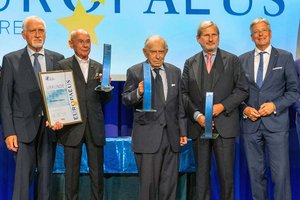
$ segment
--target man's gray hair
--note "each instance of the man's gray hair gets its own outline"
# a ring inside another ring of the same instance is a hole
[[[268,25],[268,28],[271,32],[271,26],[269,22],[266,18],[259,17],[259,18],[254,19],[250,25],[250,31],[252,36],[253,32],[253,26],[259,23],[263,23],[262,22]]]
[[[27,26],[27,23],[31,20],[36,20],[42,22],[45,28],[46,31],[46,25],[45,21],[41,18],[37,16],[28,16],[30,17],[26,17],[23,21],[22,28],[23,31],[27,31],[25,30]]]
[[[217,25],[212,21],[203,21],[203,23],[202,21],[198,27],[197,31],[197,35],[198,37],[201,36],[202,33],[204,29],[208,28],[209,27],[214,26],[217,30],[218,36],[219,34],[219,29]]]
[[[168,49],[168,45],[165,39],[162,37],[158,35],[152,35],[150,36],[149,36],[146,40],[144,44],[144,48],[147,49],[149,46],[149,41],[152,40],[156,40],[154,39],[158,40],[156,39],[161,40],[164,42],[164,48],[167,49]]]

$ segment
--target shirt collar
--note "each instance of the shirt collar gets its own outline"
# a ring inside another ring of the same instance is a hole
[[[163,71],[165,70],[164,66],[163,65],[158,68],[153,68],[151,65],[151,70],[153,71],[155,69],[159,69]]]
[[[208,53],[204,51],[203,52],[203,55],[205,58]],[[209,53],[213,56],[215,56],[217,52],[216,50],[215,52],[211,53]]]
[[[44,48],[43,48],[38,52],[33,51],[32,49],[27,46],[27,51],[29,55],[29,56],[33,56],[34,53],[39,53],[39,54],[44,56],[45,55]]]
[[[255,50],[255,56],[257,56],[260,52],[264,52],[268,54],[269,56],[271,54],[272,46],[270,45],[263,51],[262,51],[256,47]]]
[[[89,63],[90,58],[89,60],[89,58],[86,60],[81,59],[80,57],[75,54],[75,57],[79,64],[80,62],[80,64],[83,63],[81,64]]]

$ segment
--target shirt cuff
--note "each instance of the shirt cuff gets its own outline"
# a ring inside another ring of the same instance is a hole
[[[198,121],[198,118],[203,115],[200,111],[196,111],[193,116],[195,121]]]
[[[137,98],[138,100],[142,97],[139,93],[137,88],[137,90]]]

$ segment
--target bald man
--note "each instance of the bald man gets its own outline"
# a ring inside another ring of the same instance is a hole
[[[89,33],[81,28],[72,32],[69,42],[69,46],[73,49],[75,54],[73,56],[59,62],[58,69],[63,70],[72,70],[73,72],[80,108],[82,119],[82,123],[65,126],[60,132],[59,142],[64,145],[64,161],[66,170],[65,177],[65,196],[67,200],[71,199],[73,200],[78,199],[80,167],[82,151],[82,144],[85,143],[87,151],[88,159],[89,173],[91,180],[91,199],[96,200],[103,199],[103,147],[105,143],[105,137],[104,116],[102,110],[102,105],[111,99],[112,93],[95,91],[94,88],[99,85],[99,76],[102,72],[102,65],[99,63],[89,58],[89,56],[91,49],[91,41]]]

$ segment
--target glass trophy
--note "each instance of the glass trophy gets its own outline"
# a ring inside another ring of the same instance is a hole
[[[203,135],[202,134],[201,139],[215,139],[220,135],[217,133],[213,133],[212,121],[213,117],[213,92],[207,92],[206,95],[205,112],[205,131]]]
[[[136,111],[141,112],[156,112],[156,110],[152,109],[152,82],[151,69],[150,64],[145,62],[146,63],[143,63],[144,81],[144,86],[143,103],[143,109],[136,109]]]
[[[96,87],[95,90],[98,91],[110,92],[114,87],[110,85],[110,77],[111,59],[111,45],[109,44],[104,44],[103,51],[103,64],[102,79],[101,84]]]

